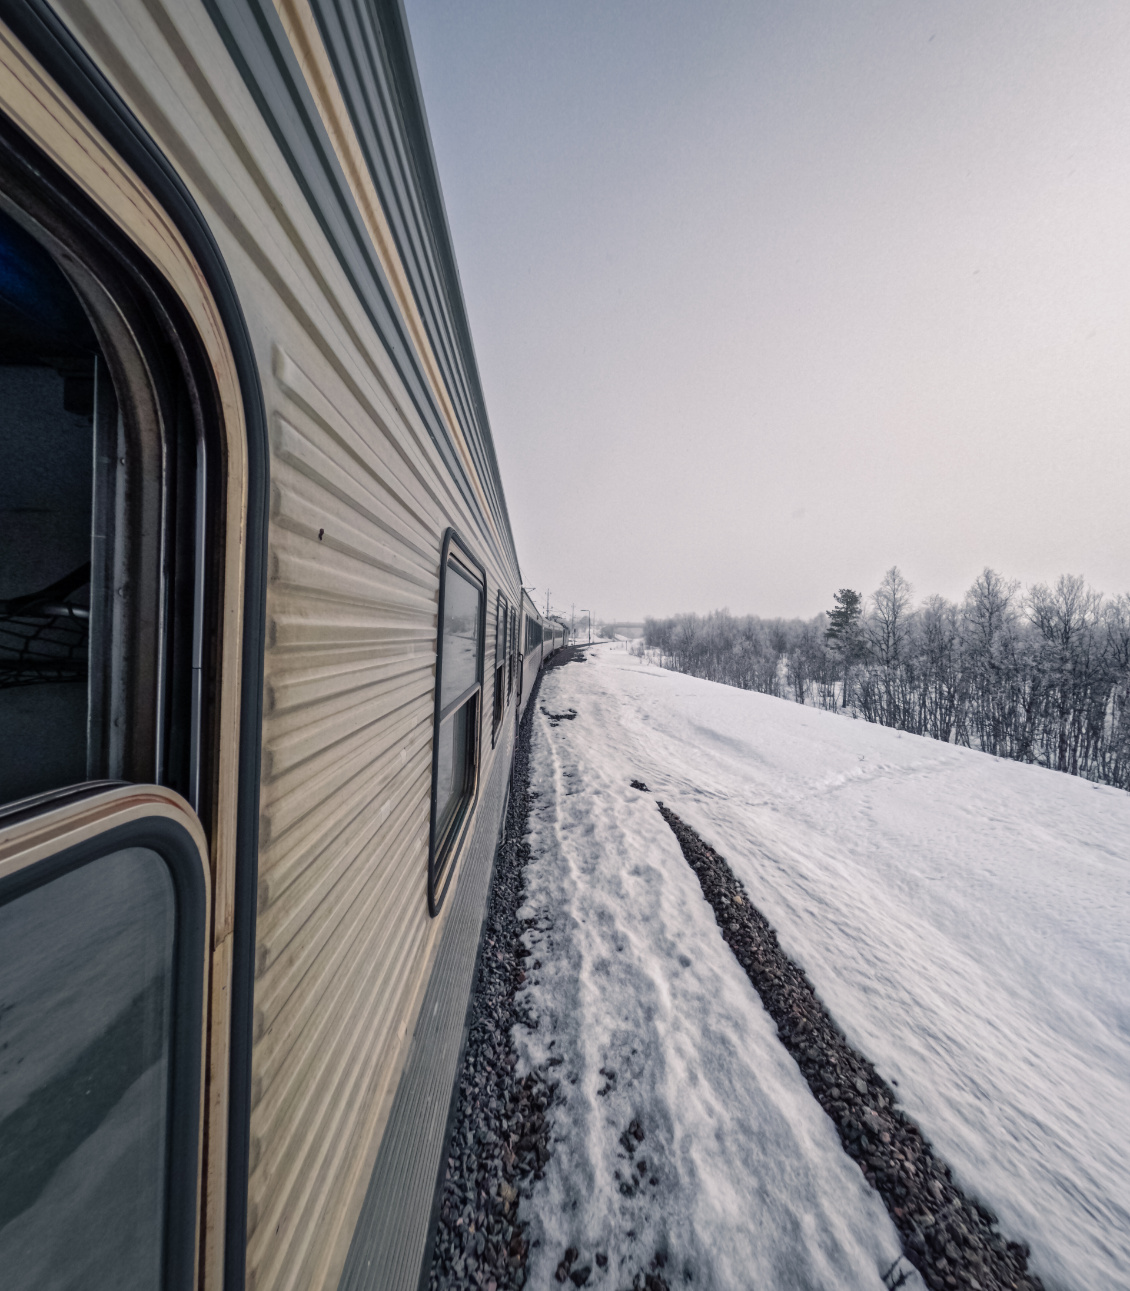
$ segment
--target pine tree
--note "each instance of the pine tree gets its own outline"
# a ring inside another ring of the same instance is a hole
[[[833,647],[847,653],[858,638],[860,621],[862,614],[862,595],[852,589],[842,588],[834,596],[835,608],[828,612],[828,625],[825,632],[825,637]]]
[[[843,587],[834,596],[835,608],[827,613],[828,623],[825,632],[825,638],[834,654],[839,656],[842,687],[842,708],[846,711],[850,708],[853,691],[852,666],[861,659],[864,653],[862,630],[863,598],[859,592]]]

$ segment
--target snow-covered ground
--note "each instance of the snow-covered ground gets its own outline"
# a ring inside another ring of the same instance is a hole
[[[533,1220],[530,1286],[547,1286],[567,1245],[587,1264],[598,1250],[628,1279],[662,1249],[672,1287],[689,1271],[696,1287],[875,1287],[900,1250],[894,1229],[809,1091],[720,933],[675,839],[653,805],[661,798],[725,856],[851,1040],[891,1082],[966,1191],[993,1206],[1009,1236],[1031,1243],[1033,1268],[1052,1289],[1130,1287],[1130,794],[659,669],[608,645],[544,678],[538,706],[554,714],[576,708],[575,721],[535,716],[529,910],[540,918],[524,1000],[540,1024],[518,1038],[530,1063],[556,1057],[568,1105],[556,1113],[559,1143],[523,1214]],[[634,1167],[618,1138],[633,1116],[644,1126],[645,1183],[621,1192]],[[650,795],[629,788],[631,778],[646,781]]]

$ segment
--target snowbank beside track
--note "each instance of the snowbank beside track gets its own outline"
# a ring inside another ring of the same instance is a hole
[[[1007,1229],[1032,1243],[1032,1267],[1051,1287],[1121,1286],[1130,1267],[1130,1008],[1130,796],[1115,790],[650,667],[611,647],[546,679],[540,702],[547,713],[576,709],[574,721],[536,717],[531,889],[537,912],[554,923],[533,936],[545,953],[526,991],[542,1022],[525,1041],[530,1062],[565,1056],[561,1142],[533,1199],[548,1268],[577,1232],[632,1232],[640,1250],[662,1237],[717,1285],[873,1285],[899,1250],[886,1216],[842,1151],[728,950],[651,797],[629,788],[639,777],[727,858],[851,1040],[877,1064],[967,1191],[993,1206]],[[655,1115],[657,1184],[640,1180],[617,1139],[638,1106]]]
[[[538,921],[525,937],[531,953],[523,1003],[537,1029],[519,1028],[519,1051],[531,1066],[553,1071],[566,1101],[554,1110],[552,1156],[521,1213],[530,1220],[529,1286],[550,1287],[564,1252],[574,1250],[571,1271],[589,1270],[590,1286],[659,1286],[883,1289],[882,1274],[899,1260],[900,1242],[879,1200],[850,1161],[725,942],[676,841],[650,797],[629,787],[631,763],[602,744],[602,718],[593,712],[589,680],[599,667],[588,662],[545,677],[533,743],[530,847],[524,916]],[[579,711],[575,719],[555,720],[547,714],[566,713],[565,699]]]

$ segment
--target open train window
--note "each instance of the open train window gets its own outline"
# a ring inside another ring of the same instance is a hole
[[[210,896],[205,820],[211,779],[205,703],[221,608],[218,557],[207,539],[213,515],[223,514],[218,454],[205,451],[220,424],[212,374],[202,345],[175,292],[125,235],[0,114],[0,1268],[4,1287],[189,1288],[194,1284],[199,1206],[204,990]]]
[[[434,725],[431,818],[428,874],[428,902],[431,915],[438,913],[453,869],[452,863],[465,830],[478,783],[479,739],[483,686],[485,615],[485,572],[453,530],[448,530],[444,540],[439,593],[439,628]]]
[[[197,802],[199,694],[203,617],[200,551],[204,490],[204,452],[179,360],[136,296],[136,286],[83,261],[50,219],[42,223],[0,187],[0,804],[86,781],[106,779],[169,783]]]
[[[0,802],[88,779],[88,666],[91,606],[92,530],[96,388],[105,371],[94,332],[74,290],[46,249],[9,215],[0,210],[0,551]]]
[[[499,591],[497,596],[495,624],[494,675],[494,703],[492,736],[497,734],[505,712],[507,697],[506,677],[508,650],[509,607],[503,594]]]

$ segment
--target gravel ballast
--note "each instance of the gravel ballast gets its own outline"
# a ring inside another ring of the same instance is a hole
[[[519,1216],[519,1203],[543,1177],[552,1149],[551,1121],[565,1101],[552,1062],[519,1078],[514,1029],[537,1024],[523,1013],[519,989],[539,966],[522,939],[537,921],[526,918],[525,870],[529,860],[528,821],[534,795],[529,788],[530,728],[538,697],[536,688],[518,736],[504,839],[497,854],[476,979],[428,1270],[429,1288],[481,1288],[490,1291],[527,1286],[530,1232]],[[784,954],[773,931],[721,856],[660,802],[659,808],[696,876],[727,944],[745,971],[817,1101],[836,1126],[841,1143],[883,1201],[900,1236],[906,1257],[933,1291],[966,1288],[976,1291],[1042,1291],[1040,1280],[1028,1270],[1028,1248],[1004,1237],[991,1211],[959,1190],[950,1171],[897,1103],[896,1094],[864,1056],[850,1046],[801,969]],[[583,1259],[571,1245],[556,1264],[556,1284],[583,1286],[605,1270],[602,1251]],[[659,1291],[669,1284],[656,1266],[633,1284]],[[892,1289],[914,1274],[893,1266],[883,1278]],[[573,710],[544,713],[550,724],[573,720]],[[563,649],[546,667],[585,657]]]
[[[478,1288],[493,1291],[524,1286],[528,1248],[525,1225],[517,1217],[519,1199],[542,1174],[551,1150],[547,1111],[555,1101],[557,1085],[535,1070],[520,1079],[514,1074],[518,1056],[511,1037],[514,1025],[525,1021],[514,995],[526,978],[527,950],[520,938],[533,921],[519,919],[529,847],[525,838],[532,794],[529,789],[530,728],[541,678],[539,673],[518,735],[503,842],[497,854],[470,1015],[469,1031],[458,1081],[458,1102],[447,1152],[438,1223],[433,1239],[429,1286],[433,1291]],[[585,659],[576,648],[561,648],[545,665],[546,669]]]
[[[673,812],[659,802],[659,810],[674,833],[711,906],[725,940],[748,975],[818,1102],[836,1125],[842,1143],[883,1200],[900,1235],[907,1258],[934,1291],[965,1287],[975,1291],[1042,1291],[1042,1282],[1027,1270],[1028,1247],[1003,1237],[991,1212],[958,1189],[947,1165],[936,1157],[918,1127],[898,1108],[895,1093],[864,1056],[851,1047],[816,995],[806,975],[781,949],[775,932],[751,901],[726,862]]]

